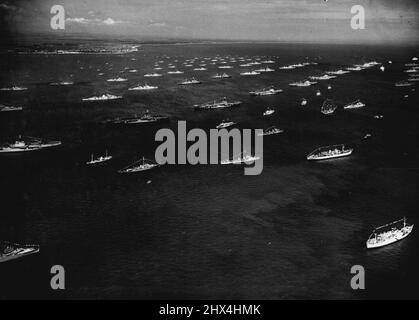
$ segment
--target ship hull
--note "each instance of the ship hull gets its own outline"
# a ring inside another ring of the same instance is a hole
[[[390,239],[380,242],[375,242],[367,241],[366,243],[366,247],[369,249],[371,249],[383,247],[399,241],[405,238],[411,233],[413,229],[413,225],[411,226],[405,227],[405,230],[406,232],[396,236]]]
[[[335,155],[325,156],[318,157],[310,156],[307,157],[307,160],[313,161],[324,160],[333,159],[337,158],[346,157],[352,154],[353,151],[351,150],[348,151],[340,154]]]
[[[38,248],[34,249],[33,250],[18,254],[6,256],[0,256],[0,263],[3,262],[9,261],[17,259],[30,255],[34,254],[39,252],[41,250]]]
[[[61,142],[55,142],[57,143],[53,143],[45,145],[37,145],[36,147],[20,148],[8,148],[0,149],[0,154],[11,154],[27,152],[33,151],[37,151],[51,148],[60,146],[61,144]]]

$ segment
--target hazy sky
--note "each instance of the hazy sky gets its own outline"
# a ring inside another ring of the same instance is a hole
[[[419,26],[419,0],[251,0],[85,0],[0,0],[0,16],[2,20],[2,27],[8,26],[9,30],[26,33],[35,32],[57,33],[50,28],[50,9],[53,4],[62,4],[66,11],[66,29],[59,34],[68,33],[104,34],[130,37],[140,39],[178,38],[243,40],[255,40],[327,42],[385,42],[383,43],[417,41]],[[363,5],[366,13],[366,30],[352,30],[350,26],[351,8],[355,4]]]

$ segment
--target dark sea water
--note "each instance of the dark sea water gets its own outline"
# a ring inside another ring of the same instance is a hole
[[[121,55],[109,54],[72,55],[3,53],[0,60],[1,88],[16,85],[27,87],[26,91],[0,91],[0,103],[23,106],[26,110],[21,115],[0,115],[0,133],[2,140],[20,134],[61,139],[64,145],[58,149],[29,154],[0,157],[0,240],[41,244],[40,254],[0,264],[0,298],[57,298],[204,299],[346,299],[419,298],[419,239],[415,231],[405,240],[381,249],[367,251],[364,244],[372,228],[406,216],[411,223],[418,223],[418,105],[417,84],[407,88],[396,88],[393,83],[407,78],[404,65],[419,52],[415,47],[259,44],[221,44],[144,45],[136,52]],[[260,176],[245,176],[241,166],[197,165],[171,165],[143,174],[122,177],[116,171],[143,156],[153,159],[156,146],[154,135],[161,126],[141,126],[130,128],[114,128],[101,124],[103,120],[142,113],[147,110],[172,117],[169,128],[176,129],[177,120],[186,120],[189,128],[212,128],[227,117],[238,123],[238,128],[264,128],[274,125],[286,130],[282,135],[264,137],[264,170]],[[204,57],[273,59],[275,72],[253,77],[239,76],[241,62],[227,63],[235,68],[222,70],[208,63],[208,71],[195,71],[181,64],[187,59],[198,57],[195,68]],[[372,60],[384,63],[386,70],[382,72],[376,67],[343,75],[307,88],[288,87],[290,82]],[[345,142],[355,148],[354,155],[344,159],[314,163],[304,160],[307,154],[319,146]],[[223,97],[244,102],[240,108],[196,113],[191,106]],[[66,269],[66,290],[57,292],[50,289],[50,267],[61,264]],[[366,291],[352,291],[350,270],[353,265],[363,265],[366,271]],[[115,158],[109,165],[89,169],[84,165],[91,153],[102,154],[107,149]],[[248,92],[272,84],[284,90],[280,95],[268,97],[251,97]],[[105,93],[124,95],[122,100],[86,103],[80,99]],[[327,118],[319,112],[325,98],[334,99],[340,108]],[[363,110],[343,111],[342,106],[358,98],[368,104]],[[150,92],[126,91],[130,87],[147,82],[160,88]],[[193,75],[203,82],[200,86],[178,87],[178,82]],[[319,64],[291,70],[278,70],[279,66],[307,61]],[[169,62],[186,72],[182,75],[167,75]],[[210,76],[224,71],[232,75],[232,79],[212,80]],[[270,117],[261,116],[268,105],[276,108],[276,113]],[[128,82],[108,83],[106,78],[126,77]],[[49,82],[73,81],[71,86],[50,86]],[[143,74],[161,72],[164,77],[144,79]],[[153,71],[154,64],[161,59],[163,70]],[[309,100],[307,108],[299,105],[303,97]],[[383,120],[373,119],[375,114],[384,114]],[[322,90],[322,97],[315,97],[316,89]],[[373,136],[369,140],[362,139],[368,132]],[[130,73],[125,67],[139,71]]]

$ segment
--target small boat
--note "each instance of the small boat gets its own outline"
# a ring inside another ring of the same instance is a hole
[[[258,160],[260,160],[260,157],[256,156],[252,156],[249,154],[242,155],[246,152],[244,152],[237,156],[233,156],[233,158],[232,159],[222,160],[221,163],[222,165],[235,164],[239,164],[243,163],[250,164]]]
[[[353,149],[347,149],[346,150],[345,145],[341,144],[337,145],[321,147],[315,150],[308,155],[307,156],[307,160],[324,160],[336,158],[345,157],[351,155],[353,151]]]
[[[62,144],[61,141],[53,141],[45,142],[38,138],[31,138],[25,140],[20,138],[13,143],[7,144],[0,147],[0,153],[11,153],[28,152],[33,151],[60,146]]]
[[[272,60],[263,60],[262,63],[265,64],[273,64],[276,62]]]
[[[152,160],[146,159],[143,157],[142,159],[120,170],[118,170],[118,173],[135,173],[150,170],[159,167],[160,165],[156,162]]]
[[[23,109],[22,107],[18,107],[10,106],[0,105],[0,112],[11,112],[22,111]]]
[[[319,90],[316,91],[316,96],[321,96],[321,91]]]
[[[269,108],[268,108],[264,111],[263,116],[268,116],[273,114],[274,112],[275,114],[275,109]]]
[[[337,108],[337,106],[333,104],[331,100],[328,99],[324,101],[322,106],[321,109],[321,113],[326,114],[324,115],[329,115],[334,113]]]
[[[100,96],[95,96],[87,98],[83,98],[82,101],[100,101],[111,100],[122,99],[122,96],[117,96],[109,94],[104,94]]]
[[[221,74],[217,74],[214,76],[211,77],[214,79],[220,79],[231,78],[231,75],[229,75],[225,73]]]
[[[385,71],[385,67],[383,66],[381,66],[380,69],[383,73]]]
[[[216,129],[221,129],[230,127],[236,124],[237,123],[227,120],[223,120],[221,123],[216,126]]]
[[[151,86],[147,84],[144,85],[131,88],[128,88],[128,91],[141,91],[154,90],[159,88],[156,86]]]
[[[332,89],[332,86],[330,85],[328,85],[327,89],[330,90]]]
[[[366,135],[362,138],[364,139],[368,139],[371,138],[372,135],[369,133],[365,134]]]
[[[372,233],[366,242],[366,247],[369,249],[381,247],[388,245],[401,240],[408,236],[412,232],[414,225],[407,225],[405,216],[403,219],[396,221],[390,223],[379,227],[374,229]],[[380,230],[384,230],[390,228],[390,230],[380,232]],[[401,221],[404,224],[400,225]]]
[[[112,156],[109,156],[107,150],[105,156],[101,156],[98,158],[94,159],[93,152],[91,155],[91,160],[87,162],[86,161],[86,165],[94,165],[103,163],[112,159]]]
[[[21,245],[19,244],[3,241],[1,242],[0,243],[0,263],[23,257],[29,255],[37,253],[41,250],[40,249],[39,245]]]
[[[188,85],[201,84],[202,82],[194,78],[190,79],[187,79],[179,83],[179,85]]]
[[[258,136],[265,136],[277,134],[283,133],[285,131],[282,129],[280,129],[274,126],[272,126],[264,130],[263,133],[258,134]]]
[[[203,67],[197,67],[199,68],[195,68],[192,70],[197,71],[205,71],[208,69]]]
[[[307,105],[308,102],[304,97],[301,101],[301,106],[303,106]]]
[[[367,105],[359,100],[357,100],[348,104],[343,107],[345,109],[356,109],[361,108],[366,106]]]
[[[260,90],[255,91],[251,91],[250,94],[254,96],[264,96],[275,95],[284,91],[281,89],[276,89],[272,87],[269,88],[265,88]]]
[[[288,66],[283,66],[278,69],[285,70],[289,70],[297,68],[295,67],[297,66],[290,65]]]
[[[166,73],[170,74],[182,74],[185,72],[178,70],[174,71],[170,71]]]

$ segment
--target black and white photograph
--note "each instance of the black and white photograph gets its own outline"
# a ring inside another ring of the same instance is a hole
[[[419,239],[415,224],[419,223],[419,128],[419,0],[0,0],[0,300],[116,300],[161,301],[152,313],[182,319],[205,315],[264,316],[255,301],[312,300],[419,300]]]

